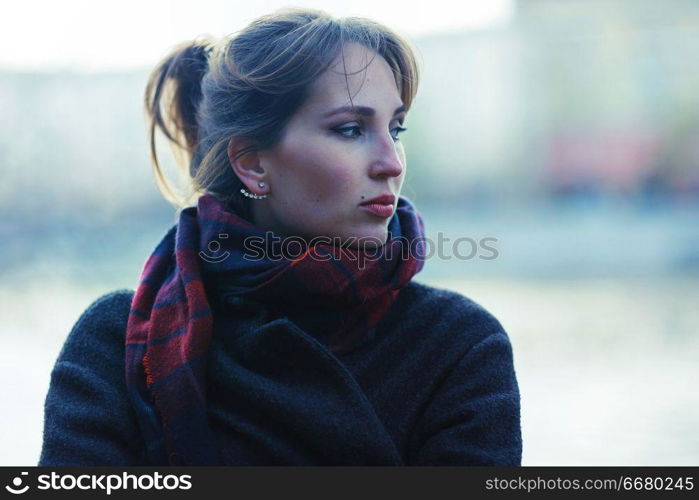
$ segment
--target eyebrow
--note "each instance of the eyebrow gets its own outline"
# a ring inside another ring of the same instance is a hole
[[[352,112],[363,116],[367,116],[371,117],[375,115],[375,109],[370,107],[364,106],[353,106],[355,107],[349,106],[343,106],[329,112],[322,116],[326,118],[331,116],[337,114],[345,112]],[[405,105],[401,105],[394,111],[393,115],[395,115],[406,110]]]

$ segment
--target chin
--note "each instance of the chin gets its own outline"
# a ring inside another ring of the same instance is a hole
[[[353,243],[349,246],[353,248],[359,248],[372,249],[385,244],[387,239],[388,233],[387,227],[378,230],[364,231],[353,235],[354,239]]]

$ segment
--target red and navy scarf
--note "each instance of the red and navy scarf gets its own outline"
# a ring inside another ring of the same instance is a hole
[[[380,321],[400,291],[424,265],[424,228],[422,218],[408,199],[401,196],[388,227],[389,235],[385,245],[363,250],[322,242],[309,245],[298,239],[294,243],[262,230],[236,214],[231,207],[209,193],[199,197],[197,205],[183,209],[176,224],[167,232],[145,264],[131,306],[126,335],[126,380],[130,398],[145,440],[150,462],[157,464],[184,465],[218,465],[218,454],[208,422],[205,375],[205,360],[212,336],[214,318],[208,292],[240,295],[269,305],[279,301],[332,307],[345,312],[336,330],[327,334],[330,349],[334,352],[343,350],[361,338]]]

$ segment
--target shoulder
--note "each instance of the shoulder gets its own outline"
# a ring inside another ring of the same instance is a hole
[[[44,423],[43,442],[39,466],[130,465],[146,464],[146,454],[139,433],[135,415],[130,403],[124,375],[125,334],[133,291],[123,289],[104,294],[93,301],[80,316],[69,333],[51,373],[51,380],[44,404]]]
[[[494,316],[475,300],[456,291],[427,284],[413,280],[405,288],[403,293],[407,299],[414,302],[414,305],[419,305],[423,307],[437,307],[443,312],[451,310],[482,316],[482,319],[486,319],[490,321],[497,321]]]
[[[71,330],[61,351],[59,358],[64,361],[72,358],[79,359],[84,358],[86,351],[94,354],[95,350],[111,349],[123,347],[129,312],[134,291],[127,289],[118,289],[102,295],[93,301],[82,313]]]
[[[392,310],[383,324],[381,335],[389,349],[409,352],[424,365],[432,365],[437,370],[443,370],[455,365],[478,345],[495,343],[504,353],[511,353],[512,348],[509,337],[500,321],[488,310],[474,299],[452,290],[415,281],[411,281],[400,293]]]
[[[455,340],[471,344],[476,343],[493,334],[502,334],[507,336],[501,323],[492,313],[475,300],[455,291],[415,281],[411,281],[401,293],[398,308],[403,320],[425,330],[440,331],[451,336]]]
[[[134,293],[134,291],[129,289],[118,289],[102,295],[93,301],[86,309],[81,316],[79,321],[100,321],[105,322],[123,320],[123,312],[128,313]]]
[[[413,286],[414,302],[429,319],[421,333],[426,337],[421,346],[429,353],[420,369],[424,372],[427,366],[433,367],[428,400],[414,428],[413,445],[408,461],[408,465],[465,465],[512,466],[521,464],[522,446],[520,416],[520,396],[511,342],[503,327],[494,315],[474,300],[457,292],[420,284]],[[430,330],[429,321],[434,323]]]
[[[102,295],[93,301],[84,311],[78,320],[78,324],[85,323],[97,323],[104,325],[126,323],[132,300],[135,291],[127,289],[118,289]]]

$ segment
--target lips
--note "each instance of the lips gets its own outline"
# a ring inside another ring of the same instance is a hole
[[[365,204],[361,207],[376,216],[383,218],[390,218],[393,214],[393,205],[373,204]]]
[[[391,217],[393,213],[395,200],[395,196],[391,194],[383,194],[359,204],[365,209],[374,215],[383,218]]]
[[[390,205],[392,206],[395,202],[395,196],[391,194],[383,194],[381,195],[363,202],[359,205],[365,206],[363,205]]]

